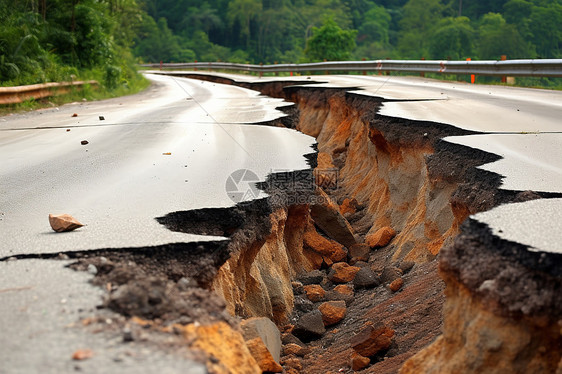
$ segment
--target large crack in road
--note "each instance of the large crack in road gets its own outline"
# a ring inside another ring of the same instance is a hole
[[[456,342],[447,346],[439,335],[445,330],[445,340],[454,341],[442,318],[445,284],[438,278],[436,255],[441,251],[439,266],[449,288],[458,283],[467,289],[479,317],[480,300],[498,315],[517,320],[523,317],[534,330],[532,344],[538,352],[544,342],[559,346],[560,336],[543,333],[558,321],[562,308],[556,296],[560,286],[560,255],[552,252],[530,252],[528,246],[496,238],[483,222],[486,216],[470,216],[504,204],[548,198],[556,202],[562,193],[554,191],[527,191],[502,188],[502,176],[481,166],[500,160],[500,156],[447,140],[476,136],[477,132],[441,123],[400,118],[377,113],[386,99],[357,95],[357,89],[315,87],[309,80],[305,86],[295,86],[295,81],[250,84],[201,74],[196,78],[237,84],[294,102],[295,106],[283,108],[287,115],[280,120],[264,124],[295,128],[316,138],[319,151],[308,157],[310,169],[271,174],[259,186],[268,197],[227,207],[177,211],[156,217],[156,222],[171,231],[210,237],[210,241],[139,248],[126,248],[89,251],[64,251],[62,255],[36,253],[7,256],[1,260],[48,258],[72,259],[71,268],[95,274],[93,282],[105,291],[103,306],[123,315],[108,324],[106,318],[94,317],[92,325],[124,338],[122,345],[157,346],[156,352],[173,352],[189,362],[188,370],[202,370],[197,361],[212,373],[242,370],[230,356],[200,342],[201,334],[189,334],[187,325],[226,323],[236,330],[240,320],[263,315],[276,322],[282,333],[283,347],[280,363],[285,372],[352,372],[353,365],[363,365],[364,372],[397,372],[406,360],[435,340],[444,352],[465,349]],[[398,231],[390,244],[358,253],[360,247],[338,244],[340,225],[321,227],[322,215],[339,213],[349,224],[359,244],[386,225]],[[381,325],[393,332],[392,342],[363,360],[351,342],[356,333]],[[333,302],[345,305],[346,317],[335,324],[327,324],[324,333],[312,332],[304,319]],[[333,264],[344,262],[373,278],[374,282],[339,282],[333,276]],[[431,351],[408,361],[404,370],[423,371],[430,363],[451,371],[439,356],[431,357]],[[539,366],[528,364],[537,360],[527,344],[522,346],[529,358],[517,367],[550,369],[558,365],[559,353],[543,357]],[[332,248],[343,247],[346,256],[324,251],[323,240]],[[448,361],[463,367],[479,356],[471,357]],[[311,286],[321,287],[325,295],[315,299],[310,293]],[[223,337],[226,349],[236,350],[237,340]],[[328,172],[337,174],[337,185],[325,184]],[[502,341],[496,351],[502,353],[512,342]],[[505,283],[516,280],[522,286],[509,290]],[[314,206],[327,207],[320,213],[314,214]],[[505,264],[511,271],[495,274]],[[402,283],[396,292],[390,284]],[[95,313],[82,317],[89,322]],[[480,354],[490,354],[485,346]]]

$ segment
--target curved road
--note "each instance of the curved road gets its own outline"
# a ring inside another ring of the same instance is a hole
[[[0,373],[48,372],[174,372],[204,373],[205,369],[179,355],[144,346],[134,348],[136,356],[132,358],[118,333],[93,334],[75,323],[81,318],[91,316],[103,292],[87,283],[92,276],[64,268],[65,263],[40,260],[6,260],[11,256],[106,248],[141,247],[214,238],[170,232],[154,219],[178,210],[235,205],[224,187],[228,177],[237,169],[249,169],[263,180],[270,171],[308,168],[303,155],[310,152],[315,140],[290,129],[251,125],[283,116],[276,108],[288,104],[241,88],[191,80],[152,75],[155,85],[142,94],[95,103],[78,103],[32,113],[0,117],[0,268]],[[432,81],[419,78],[391,77],[315,76],[319,86],[341,87],[357,94],[382,97],[385,101],[380,113],[389,116],[434,121],[481,132],[477,135],[452,137],[445,140],[502,155],[503,159],[481,167],[503,175],[503,189],[562,193],[562,92]],[[562,225],[562,198],[505,205],[471,217],[489,225],[497,236],[524,244],[537,251],[560,252]],[[72,233],[56,234],[51,232],[47,219],[48,213],[69,213],[88,225]],[[96,353],[92,359],[78,363],[69,359],[78,348],[90,348]],[[234,80],[261,81],[255,78],[222,74]],[[307,81],[305,77],[279,78],[279,80]],[[108,312],[108,325],[114,317]]]
[[[154,219],[172,212],[207,207],[225,207],[234,205],[237,199],[227,193],[226,182],[232,172],[241,169],[251,170],[260,181],[273,171],[309,169],[304,155],[312,152],[313,138],[286,128],[251,125],[284,116],[276,108],[289,104],[242,88],[177,78],[150,76],[154,83],[150,89],[137,95],[93,103],[76,103],[56,108],[9,116],[0,117],[0,348],[0,373],[54,373],[82,371],[92,373],[179,373],[206,373],[205,367],[186,358],[184,353],[135,342],[124,345],[120,329],[111,329],[112,320],[120,317],[107,310],[95,310],[101,300],[102,290],[87,283],[93,275],[64,268],[70,261],[15,260],[16,256],[112,248],[131,248],[216,239],[212,237],[172,232]],[[87,225],[73,232],[56,234],[50,228],[47,217],[51,213],[68,213]],[[79,323],[80,319],[102,314],[107,327],[103,333],[94,333]],[[80,349],[90,349],[95,353],[91,359],[79,362],[71,360],[72,353]],[[236,185],[240,192],[252,191],[248,181]]]
[[[172,212],[207,207],[224,207],[236,204],[225,191],[226,178],[237,169],[249,169],[262,181],[271,170],[307,169],[304,154],[311,153],[315,139],[289,129],[248,124],[273,120],[284,115],[275,108],[287,105],[280,100],[261,96],[254,91],[236,87],[171,77],[150,76],[156,83],[147,93],[101,102],[70,105],[60,108],[3,118],[0,124],[0,236],[4,239],[0,251],[0,258],[29,253],[50,253],[107,248],[142,247],[189,241],[218,239],[169,231],[154,219]],[[57,234],[50,229],[48,218],[49,213],[69,213],[87,226],[71,233]],[[240,183],[240,190],[248,189],[248,184]]]

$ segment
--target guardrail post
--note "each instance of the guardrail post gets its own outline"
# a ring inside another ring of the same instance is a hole
[[[197,67],[195,65],[194,70],[195,71],[197,71]],[[198,61],[196,60],[194,60],[194,62],[196,65]]]
[[[476,75],[472,74],[470,76],[470,83],[473,84],[475,83],[475,76]],[[471,58],[466,58],[466,61],[471,61]]]
[[[501,82],[504,83],[508,82],[507,81],[507,77],[506,76],[502,76],[501,78]],[[506,55],[502,55],[501,58],[502,61],[504,61],[508,58],[507,57]]]
[[[385,72],[385,75],[389,76],[390,75],[390,71],[389,70]],[[391,59],[387,57],[386,60],[390,60]]]
[[[363,69],[362,75],[367,75],[367,72],[364,70]],[[366,59],[364,58],[362,58],[362,61],[366,61]]]
[[[259,78],[262,78],[263,76],[263,72],[261,69],[259,73]],[[263,63],[261,61],[260,64],[260,68],[263,67]]]
[[[275,76],[279,76],[279,72],[277,70],[275,73]],[[274,61],[274,65],[277,65],[279,63],[276,61]]]
[[[420,72],[420,77],[425,77],[425,72]],[[424,61],[425,61],[425,57],[421,57],[421,60]]]
[[[160,70],[164,69],[163,68],[163,62],[161,59],[160,64]]]

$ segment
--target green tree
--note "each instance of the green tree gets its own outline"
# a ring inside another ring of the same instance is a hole
[[[305,56],[310,61],[323,61],[321,60],[338,61],[347,60],[351,55],[352,50],[356,47],[355,38],[357,34],[357,30],[344,30],[339,27],[333,19],[328,19],[321,28],[313,28],[312,35],[307,41],[307,46],[305,50]]]
[[[491,12],[498,13],[502,11],[504,4],[509,0],[452,0],[452,5],[456,5],[460,11],[459,16],[465,16],[471,19],[476,20],[480,18],[484,15]]]
[[[445,7],[439,0],[409,0],[402,9],[403,17],[400,22],[400,29],[398,43],[398,50],[402,57],[409,58],[419,58],[428,56],[429,52],[430,37],[434,29],[438,22],[442,17]]]
[[[441,20],[438,24],[435,30],[431,35],[429,47],[430,55],[431,59],[451,59],[455,60],[464,59],[473,55],[473,44],[474,30],[470,24],[470,20],[466,17],[449,17]]]
[[[504,10],[503,15],[505,19],[508,23],[515,24],[519,26],[523,25],[528,18],[534,6],[531,2],[524,0],[511,0],[505,3],[503,8]]]
[[[162,61],[166,62],[191,61],[195,59],[195,53],[189,49],[180,47],[179,37],[173,34],[171,30],[169,29],[165,18],[160,18],[157,23],[150,16],[145,16],[140,31],[135,53],[150,62],[157,62]]]
[[[203,61],[218,61],[220,60],[225,61],[229,59],[230,53],[230,49],[226,47],[215,44],[210,41],[207,34],[202,31],[196,31],[186,46],[195,52],[198,60]]]
[[[363,42],[376,42],[382,45],[389,45],[389,32],[391,21],[391,15],[384,7],[375,5],[365,13],[358,31],[358,38]]]
[[[76,43],[74,47],[78,65],[82,67],[91,68],[97,65],[102,65],[107,61],[112,59],[114,50],[113,42],[113,38],[110,20],[105,12],[103,7],[97,7],[84,4],[78,4],[74,10],[74,28],[73,32]]]
[[[46,80],[45,71],[51,63],[49,54],[43,49],[40,43],[41,31],[41,24],[38,15],[33,13],[23,13],[12,17],[4,16],[2,20],[2,25],[0,28],[0,82],[15,81],[25,84],[40,82]]]
[[[522,37],[515,25],[507,24],[501,14],[493,13],[487,13],[482,19],[481,24],[478,30],[479,36],[477,49],[479,59],[500,59],[501,55],[506,55],[510,58],[530,58],[534,57],[534,52],[531,44]]]
[[[309,24],[318,25],[324,24],[326,22],[331,19],[342,28],[347,29],[351,28],[353,24],[351,12],[344,2],[340,0],[314,0],[311,5],[303,8],[303,13],[309,21]]]
[[[238,23],[240,27],[240,36],[244,38],[247,49],[250,45],[251,33],[251,21],[257,17],[262,10],[262,4],[261,0],[232,0],[228,5],[228,17],[229,23],[232,27],[236,23]]]
[[[562,5],[554,2],[545,6],[537,6],[533,8],[529,18],[529,27],[531,35],[531,42],[535,45],[538,56],[542,58],[560,58],[562,55],[562,31],[561,27],[562,21]]]
[[[216,9],[210,7],[209,3],[205,2],[199,7],[190,7],[187,12],[181,24],[182,25],[182,29],[187,31],[188,34],[198,30],[201,30],[208,34],[213,29],[217,29],[223,27],[223,22],[217,13]],[[186,32],[183,33],[185,36]]]

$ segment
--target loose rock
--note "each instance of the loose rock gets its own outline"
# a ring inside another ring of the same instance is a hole
[[[343,262],[335,263],[331,268],[328,277],[332,282],[337,283],[346,283],[352,281],[357,273],[360,269],[359,267],[351,266]]]
[[[376,287],[380,285],[380,281],[377,275],[368,267],[362,267],[357,273],[353,281],[354,286],[358,288],[371,288]]]
[[[398,266],[398,267],[402,272],[404,274],[408,273],[413,267],[415,264],[415,262],[409,261],[402,261]]]
[[[123,331],[123,342],[131,342],[135,340],[133,333],[130,327],[130,326],[126,325]]]
[[[353,352],[351,359],[351,364],[352,370],[357,371],[361,370],[367,367],[370,363],[370,359],[367,357],[362,356],[357,353],[358,352]]]
[[[302,295],[296,295],[294,301],[294,308],[297,312],[306,313],[311,311],[315,308],[313,302],[306,297]]]
[[[291,355],[283,357],[282,362],[282,363],[285,368],[287,373],[296,372],[296,373],[300,373],[301,372],[303,368],[301,360],[294,356]]]
[[[52,228],[56,232],[65,232],[72,231],[83,226],[85,226],[70,215],[66,214],[49,214],[49,222]]]
[[[88,264],[87,271],[89,273],[93,275],[96,275],[98,272],[98,270],[96,266],[92,264]]]
[[[349,248],[349,252],[348,254],[350,258],[350,263],[354,263],[358,261],[368,261],[371,249],[369,245],[365,244],[355,244]]]
[[[318,196],[326,203],[311,206],[311,216],[318,227],[331,238],[348,248],[357,243],[355,236],[354,231],[348,221],[344,218],[339,209],[339,206],[332,201],[326,193],[319,188],[316,189]]]
[[[373,233],[369,232],[365,239],[365,243],[372,248],[376,248],[381,247],[388,245],[391,240],[393,239],[396,234],[396,231],[390,227],[386,226],[379,229]]]
[[[346,303],[346,305],[350,305],[354,300],[354,295],[339,293],[334,290],[330,290],[332,291],[328,291],[326,295],[326,299],[329,301],[342,301]]]
[[[326,296],[326,293],[324,289],[319,285],[305,285],[304,288],[307,298],[311,301],[314,302],[318,302],[324,300]]]
[[[386,284],[391,282],[401,277],[402,276],[402,272],[399,268],[391,266],[389,266],[384,268],[382,273],[380,277],[381,283]]]
[[[354,291],[352,287],[350,285],[344,284],[339,284],[341,285],[337,285],[334,289],[335,292],[344,295],[348,295],[352,296],[354,295]]]
[[[303,237],[305,247],[312,249],[312,250],[333,262],[341,261],[346,258],[347,252],[343,246],[337,242],[333,240],[324,237],[317,232],[313,224],[311,222],[307,227]]]
[[[295,344],[301,346],[301,347],[305,347],[305,344],[298,338],[291,333],[286,333],[282,334],[282,343],[286,345],[291,344]]]
[[[333,325],[340,322],[345,317],[347,310],[345,301],[330,301],[323,303],[319,306],[319,310],[322,314],[322,318],[325,326]]]
[[[344,216],[347,214],[352,214],[356,213],[358,205],[358,203],[356,199],[355,198],[351,199],[348,198],[344,199],[344,200],[340,206],[340,211]]]
[[[312,271],[304,274],[298,277],[298,281],[300,281],[303,285],[320,284],[323,280],[325,276],[325,272],[318,270],[314,270]]]
[[[371,325],[369,325],[364,328],[356,335],[352,337],[350,343],[353,349],[359,354],[365,357],[373,357],[379,352],[388,349],[392,343],[392,341],[394,334],[394,330],[390,329],[389,327],[380,325],[375,327]]]
[[[280,373],[283,371],[282,366],[277,362],[275,360],[261,338],[257,336],[256,338],[246,341],[246,344],[251,354],[256,361],[258,365],[263,372]]]
[[[301,357],[303,357],[311,352],[311,349],[305,346],[303,346],[293,343],[289,343],[283,347],[283,355],[287,356],[288,355],[295,355]]]
[[[298,281],[294,281],[292,282],[291,283],[291,287],[292,285],[294,295],[299,295],[304,294],[304,290],[303,283],[302,283]]]
[[[253,318],[250,318],[241,322],[241,326],[244,338],[247,341],[257,338],[261,339],[275,361],[279,363],[281,347],[281,338],[279,330],[275,324],[270,319],[263,317],[257,317]]]
[[[73,353],[72,358],[74,360],[85,360],[93,357],[93,351],[89,349],[79,349]]]
[[[401,278],[399,278],[390,283],[389,287],[391,291],[395,292],[401,289],[404,283],[403,279]]]
[[[293,333],[295,336],[304,341],[310,341],[319,338],[326,332],[321,312],[317,310],[315,310],[301,316],[294,328]]]
[[[86,145],[90,143],[86,140],[82,140],[81,143],[81,145]]]

